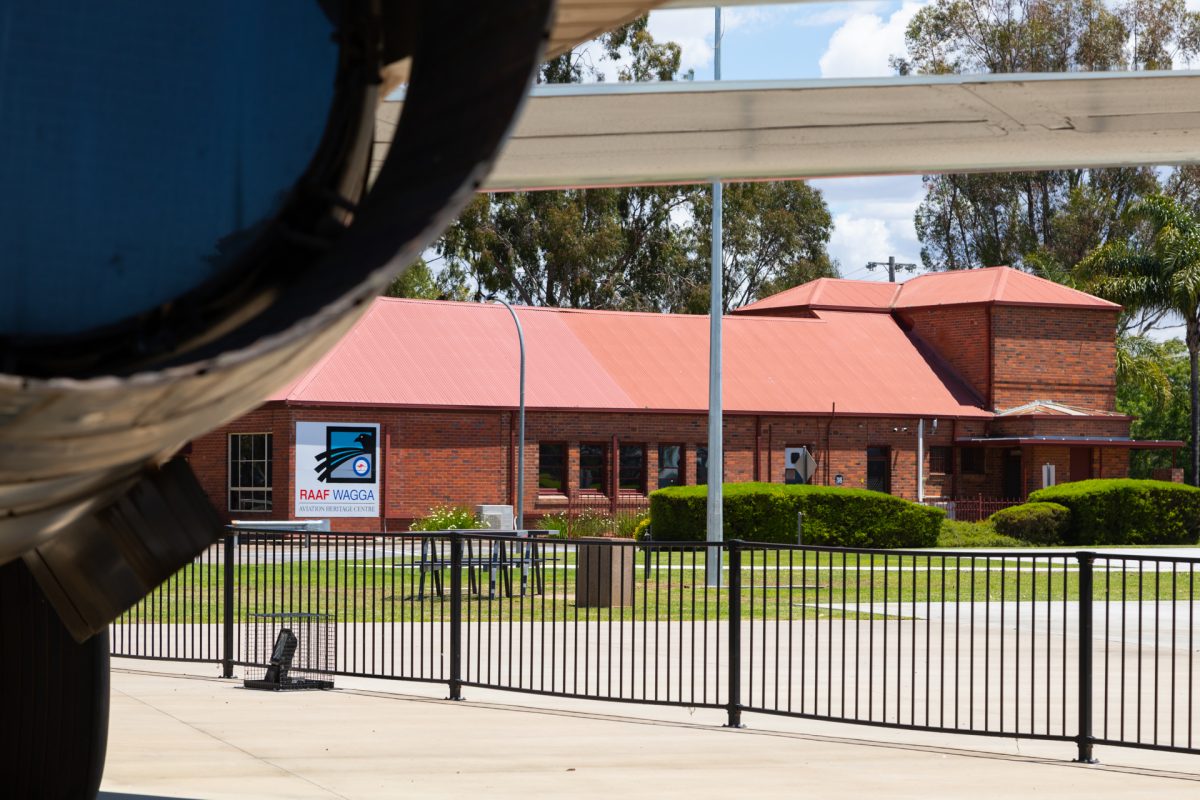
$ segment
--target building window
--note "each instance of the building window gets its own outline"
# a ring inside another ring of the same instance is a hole
[[[890,494],[890,448],[884,447],[867,447],[867,489]]]
[[[228,470],[229,488],[228,510],[235,512],[270,512],[272,508],[272,488],[273,478],[272,455],[272,433],[256,433],[252,434],[229,434],[229,466]]]
[[[660,445],[658,449],[658,463],[659,467],[658,478],[658,488],[682,485],[683,479],[681,468],[682,452],[682,445]]]
[[[708,457],[708,450],[706,446],[696,446],[696,481],[697,485],[703,485],[708,483],[708,469],[707,465]]]
[[[579,489],[586,491],[605,492],[607,485],[607,462],[608,458],[607,445],[600,443],[580,444],[580,476]]]
[[[985,451],[983,447],[963,447],[960,452],[962,473],[980,475],[985,473]]]
[[[646,493],[646,448],[643,444],[630,445],[622,444],[619,448],[619,489],[624,492]]]
[[[566,487],[566,445],[561,443],[539,443],[539,491],[543,493],[565,493]]]
[[[931,446],[929,449],[929,472],[932,474],[946,474],[952,472],[952,448],[947,446]]]

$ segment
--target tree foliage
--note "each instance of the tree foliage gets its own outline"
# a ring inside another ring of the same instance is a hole
[[[529,305],[703,313],[708,310],[711,192],[707,185],[507,193],[477,196],[434,247],[442,259],[439,272],[413,289],[479,300],[496,296]],[[802,183],[764,183],[726,186],[723,230],[726,310],[814,277],[836,273],[826,250],[833,222],[820,192]],[[595,45],[570,51],[542,65],[539,82],[560,83],[602,79],[604,65],[613,65],[620,81],[671,80],[692,77],[681,72],[681,50],[676,43],[654,41],[644,17],[603,36]]]
[[[1076,272],[1096,294],[1128,307],[1170,311],[1181,317],[1185,325],[1185,343],[1189,357],[1190,430],[1189,463],[1192,479],[1200,478],[1200,372],[1200,222],[1180,202],[1162,195],[1153,195],[1132,205],[1125,214],[1139,228],[1127,239],[1108,243],[1097,249],[1077,265]]]
[[[1200,52],[1200,14],[1186,10],[1183,0],[1128,0],[1116,3],[1088,0],[936,0],[915,15],[906,31],[906,56],[892,60],[902,74],[918,74],[1101,71],[1120,69],[1165,69]],[[1152,168],[1133,168],[974,175],[925,176],[926,196],[914,219],[925,265],[932,269],[959,269],[1002,264],[1033,269],[1048,263],[1070,268],[1093,248],[1128,235],[1123,212],[1132,201],[1163,190]]]
[[[1158,402],[1159,398],[1133,381],[1119,379],[1117,390],[1117,410],[1134,418],[1131,427],[1131,435],[1137,439],[1190,441],[1189,424],[1189,360],[1185,344],[1179,339],[1162,342],[1143,340],[1145,349],[1153,349],[1157,352],[1147,360],[1155,361],[1168,382],[1169,390],[1165,403]],[[1163,450],[1133,450],[1130,455],[1130,477],[1150,478],[1153,469],[1176,466],[1174,452]],[[1185,463],[1185,476],[1189,482],[1193,482],[1190,465]]]

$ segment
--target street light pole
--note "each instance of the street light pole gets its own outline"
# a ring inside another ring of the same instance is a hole
[[[710,296],[710,364],[707,463],[707,482],[706,555],[706,586],[718,589],[720,585],[722,554],[721,548],[712,545],[723,540],[723,423],[722,370],[723,259],[722,221],[723,189],[720,180],[714,180],[712,188],[712,208]],[[721,57],[721,9],[718,5],[715,10],[714,55],[714,80],[720,80]]]
[[[525,477],[524,468],[525,426],[525,344],[522,327],[514,308],[505,300],[497,298],[493,301],[507,308],[515,324],[518,336],[520,355],[519,384],[519,416],[518,455],[515,506],[515,530],[524,530],[523,507],[523,490]]]

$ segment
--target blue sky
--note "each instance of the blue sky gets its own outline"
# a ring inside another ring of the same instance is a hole
[[[736,7],[723,10],[722,79],[789,79],[880,76],[894,74],[888,66],[888,56],[904,54],[904,28],[923,2],[868,2]],[[823,191],[836,223],[829,250],[846,278],[886,281],[886,274],[866,271],[865,263],[895,255],[899,261],[919,262],[919,245],[911,222],[922,193],[920,177],[901,177],[816,180],[810,183]],[[656,39],[676,41],[681,45],[684,69],[693,69],[697,80],[713,79],[713,9],[654,11],[649,26]]]

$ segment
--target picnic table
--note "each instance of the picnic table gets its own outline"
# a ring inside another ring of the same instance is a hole
[[[522,597],[530,591],[529,580],[533,578],[533,594],[544,593],[544,569],[546,560],[541,541],[558,532],[551,530],[449,530],[445,533],[467,533],[484,535],[463,538],[462,565],[467,574],[469,594],[483,594],[483,572],[487,573],[487,595],[489,599],[495,599],[498,582],[505,596],[513,597],[513,571],[520,569],[520,593]],[[428,537],[421,540],[421,553],[417,563],[420,571],[418,599],[423,599],[427,574],[437,595],[442,597],[444,589],[442,571],[451,568],[450,540]]]

